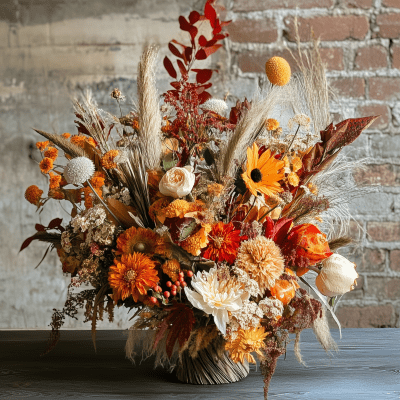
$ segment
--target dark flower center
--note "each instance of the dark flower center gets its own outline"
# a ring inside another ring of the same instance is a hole
[[[262,179],[262,175],[261,171],[257,168],[252,170],[250,176],[252,180],[256,183],[260,182]]]

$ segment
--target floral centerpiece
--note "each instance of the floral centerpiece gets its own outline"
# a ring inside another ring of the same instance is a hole
[[[327,328],[326,310],[331,311],[335,299],[353,288],[357,277],[354,264],[336,252],[339,248],[349,244],[350,240],[344,233],[349,219],[347,205],[351,196],[359,192],[350,179],[345,186],[336,183],[356,165],[339,156],[341,149],[355,140],[377,117],[349,119],[334,125],[329,114],[328,87],[317,46],[298,53],[297,60],[300,71],[292,76],[289,64],[281,57],[272,57],[266,64],[267,84],[253,100],[238,101],[230,108],[225,100],[214,98],[207,92],[214,70],[193,68],[195,61],[204,60],[220,48],[227,35],[222,29],[228,22],[219,20],[213,0],[207,0],[203,15],[195,11],[179,19],[181,29],[189,34],[189,45],[171,40],[169,47],[176,59],[177,68],[167,56],[163,65],[174,80],[159,105],[154,70],[157,52],[153,46],[144,51],[138,67],[138,106],[127,115],[116,116],[100,109],[89,95],[74,102],[77,134],[55,134],[37,130],[46,140],[36,144],[42,156],[39,166],[49,183],[47,193],[33,185],[26,189],[25,198],[41,210],[49,200],[69,203],[70,221],[54,218],[47,227],[36,223],[36,233],[24,242],[22,250],[34,240],[50,243],[48,250],[56,248],[64,274],[71,274],[66,307],[53,313],[50,349],[56,344],[65,316],[76,317],[79,308],[84,308],[85,321],[91,321],[94,341],[97,321],[103,319],[105,311],[112,322],[114,307],[126,307],[135,312],[126,347],[127,356],[133,358],[139,346],[145,355],[156,354],[156,364],[176,366],[179,380],[198,384],[233,382],[246,376],[256,354],[265,378],[265,396],[279,356],[285,353],[289,333],[296,333],[295,352],[300,362],[299,335],[303,329],[313,327],[319,342],[327,350],[336,348]],[[317,274],[314,287],[302,276],[311,270]],[[120,105],[125,96],[116,88],[110,95]],[[317,298],[299,285],[300,280],[312,289]],[[86,284],[84,291],[74,289]],[[62,162],[60,149],[66,158]]]

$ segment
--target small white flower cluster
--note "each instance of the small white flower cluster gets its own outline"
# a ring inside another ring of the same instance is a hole
[[[67,253],[69,253],[70,252],[72,247],[69,235],[69,233],[66,229],[66,231],[62,232],[61,237],[61,245],[63,250]]]
[[[201,107],[203,110],[207,110],[213,112],[222,116],[224,116],[227,110],[228,110],[228,106],[226,102],[224,100],[218,99],[208,99]]]
[[[261,300],[258,305],[261,309],[266,317],[270,319],[274,319],[277,317],[282,315],[284,307],[282,302],[278,299],[272,298],[266,298],[262,300]]]
[[[111,191],[111,195],[110,195],[107,197],[113,198],[120,201],[121,202],[126,205],[131,205],[131,198],[130,194],[129,189],[125,187],[120,190],[120,189],[116,187],[112,187]]]
[[[259,285],[258,284],[255,280],[251,279],[247,273],[242,269],[235,267],[234,267],[233,271],[237,277],[237,281],[241,283],[245,287],[246,291],[251,295],[249,296],[257,297],[260,293]]]
[[[72,219],[71,224],[74,229],[74,232],[85,232],[91,229],[97,228],[105,222],[107,215],[102,205],[96,205],[85,212],[77,216]]]
[[[258,303],[248,300],[243,300],[243,307],[236,311],[231,312],[231,319],[235,319],[239,325],[242,329],[246,330],[252,327],[256,327],[260,324],[260,319],[263,318],[264,313],[262,309],[256,304]]]
[[[114,237],[115,230],[115,226],[107,223],[102,225],[98,228],[94,229],[95,230],[90,229],[86,238],[86,243],[91,244],[89,243],[95,242],[101,245],[111,245],[113,241]]]
[[[295,125],[300,125],[303,131],[308,132],[310,131],[311,127],[311,118],[304,114],[296,114],[294,117],[290,118],[288,122],[288,126],[289,130],[292,130]]]

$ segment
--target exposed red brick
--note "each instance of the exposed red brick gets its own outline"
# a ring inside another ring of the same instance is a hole
[[[343,306],[339,308],[336,314],[343,328],[368,328],[391,327],[395,327],[395,312],[394,308],[391,304],[387,304],[383,305],[361,307],[357,306],[355,307],[347,306]]]
[[[387,14],[382,14],[378,15],[376,19],[376,23],[379,28],[379,31],[377,35],[383,38],[388,38],[397,39],[400,35],[400,13],[389,13]]]
[[[262,11],[270,9],[276,9],[283,8],[292,9],[298,7],[303,9],[312,8],[328,8],[334,6],[334,0],[304,0],[300,1],[296,0],[235,0],[234,3],[233,10],[239,12]]]
[[[382,46],[373,46],[369,47],[359,48],[356,53],[355,61],[354,65],[354,69],[359,70],[375,69],[387,67],[387,50]]]
[[[368,20],[365,16],[345,15],[340,16],[320,16],[309,18],[299,18],[299,32],[301,41],[306,41],[310,40],[310,34],[312,29],[316,37],[321,37],[321,39],[326,41],[352,39],[364,39],[369,30],[369,24]],[[287,28],[287,37],[289,41],[295,41],[294,17],[288,17],[285,21]]]
[[[239,68],[244,72],[254,72],[261,73],[265,72],[265,64],[268,59],[274,56],[279,56],[285,58],[288,62],[293,72],[297,71],[297,66],[295,61],[288,50],[283,49],[281,50],[254,51],[242,52],[239,54],[238,61]],[[326,63],[328,70],[343,70],[344,66],[343,61],[343,50],[340,48],[320,48],[321,59]]]
[[[379,118],[368,128],[371,129],[373,128],[378,129],[384,129],[388,126],[390,118],[390,110],[388,106],[384,105],[378,105],[369,105],[359,106],[357,110],[357,115],[361,117],[371,116],[375,116],[379,115]]]
[[[400,250],[391,250],[390,253],[390,268],[395,271],[399,271],[400,273]]]
[[[394,241],[400,241],[400,222],[367,222],[367,231],[372,240],[381,241],[393,242]]]
[[[384,186],[400,186],[400,167],[396,165],[390,164],[383,164],[381,165],[369,165],[362,169],[357,170],[354,174],[354,177],[357,183],[361,184],[364,183],[370,184],[374,184],[378,183]]]
[[[341,0],[340,3],[340,4],[349,8],[365,8],[363,9],[371,8],[373,4],[373,0]]]
[[[335,90],[340,97],[344,97],[357,98],[364,97],[365,93],[365,82],[363,78],[353,77],[355,78],[337,78],[331,80],[331,85]]]
[[[398,45],[394,45],[392,48],[392,68],[395,68],[400,69],[400,46]]]
[[[374,297],[379,300],[387,299],[391,299],[396,300],[400,297],[400,278],[368,276],[368,289],[366,293],[367,297]]]
[[[382,5],[388,7],[396,8],[400,8],[400,0],[382,0]]]
[[[400,99],[400,78],[378,77],[374,77],[369,79],[369,98],[374,99],[388,101]]]
[[[237,20],[228,25],[228,30],[230,35],[230,39],[235,42],[248,43],[246,42],[263,43],[270,43],[276,41],[278,36],[277,29],[274,21],[265,19],[259,20],[241,19],[243,20]]]
[[[353,239],[357,241],[359,241],[361,238],[363,234],[362,227],[363,226],[362,223],[358,223],[355,221],[350,221],[349,232],[349,236]]]
[[[362,265],[356,271],[377,272],[381,272],[385,270],[386,255],[386,251],[382,249],[364,249],[362,256]]]

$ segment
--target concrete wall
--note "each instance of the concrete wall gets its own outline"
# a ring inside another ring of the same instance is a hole
[[[68,278],[62,276],[60,264],[55,254],[49,255],[38,269],[34,269],[46,249],[45,244],[33,244],[21,254],[17,254],[23,239],[34,233],[34,222],[48,223],[54,216],[68,217],[56,203],[49,203],[45,213],[35,215],[35,208],[23,199],[24,190],[32,183],[45,188],[46,180],[40,173],[35,158],[34,144],[39,138],[30,127],[57,132],[75,132],[70,95],[88,87],[92,88],[102,108],[118,112],[108,95],[114,87],[120,88],[129,100],[123,104],[123,111],[128,112],[136,90],[135,84],[137,63],[144,45],[148,43],[158,43],[161,49],[158,77],[160,91],[167,89],[169,79],[163,69],[161,61],[169,40],[181,38],[177,18],[195,9],[201,10],[204,3],[199,0],[28,0],[0,0],[0,133],[1,181],[2,185],[0,231],[0,328],[45,328],[50,320],[52,309],[62,307],[65,300]],[[344,326],[399,326],[400,299],[400,160],[399,156],[400,142],[400,0],[308,0],[296,2],[291,0],[237,0],[226,2],[228,19],[234,19],[229,29],[231,36],[225,43],[225,48],[211,60],[220,71],[215,80],[215,94],[230,92],[233,98],[250,97],[260,80],[264,79],[263,69],[265,61],[272,55],[283,55],[291,61],[284,49],[284,42],[293,45],[292,20],[298,2],[302,37],[305,41],[311,25],[316,35],[322,35],[322,54],[328,65],[329,76],[340,97],[340,104],[333,105],[334,110],[346,116],[381,114],[380,120],[354,144],[359,156],[372,156],[374,161],[360,178],[382,183],[382,191],[368,196],[353,205],[355,216],[364,229],[360,237],[365,249],[354,256],[362,276],[358,288],[343,298],[339,316]],[[124,310],[119,310],[114,327],[128,327]],[[65,326],[89,328],[80,321],[67,320]]]

